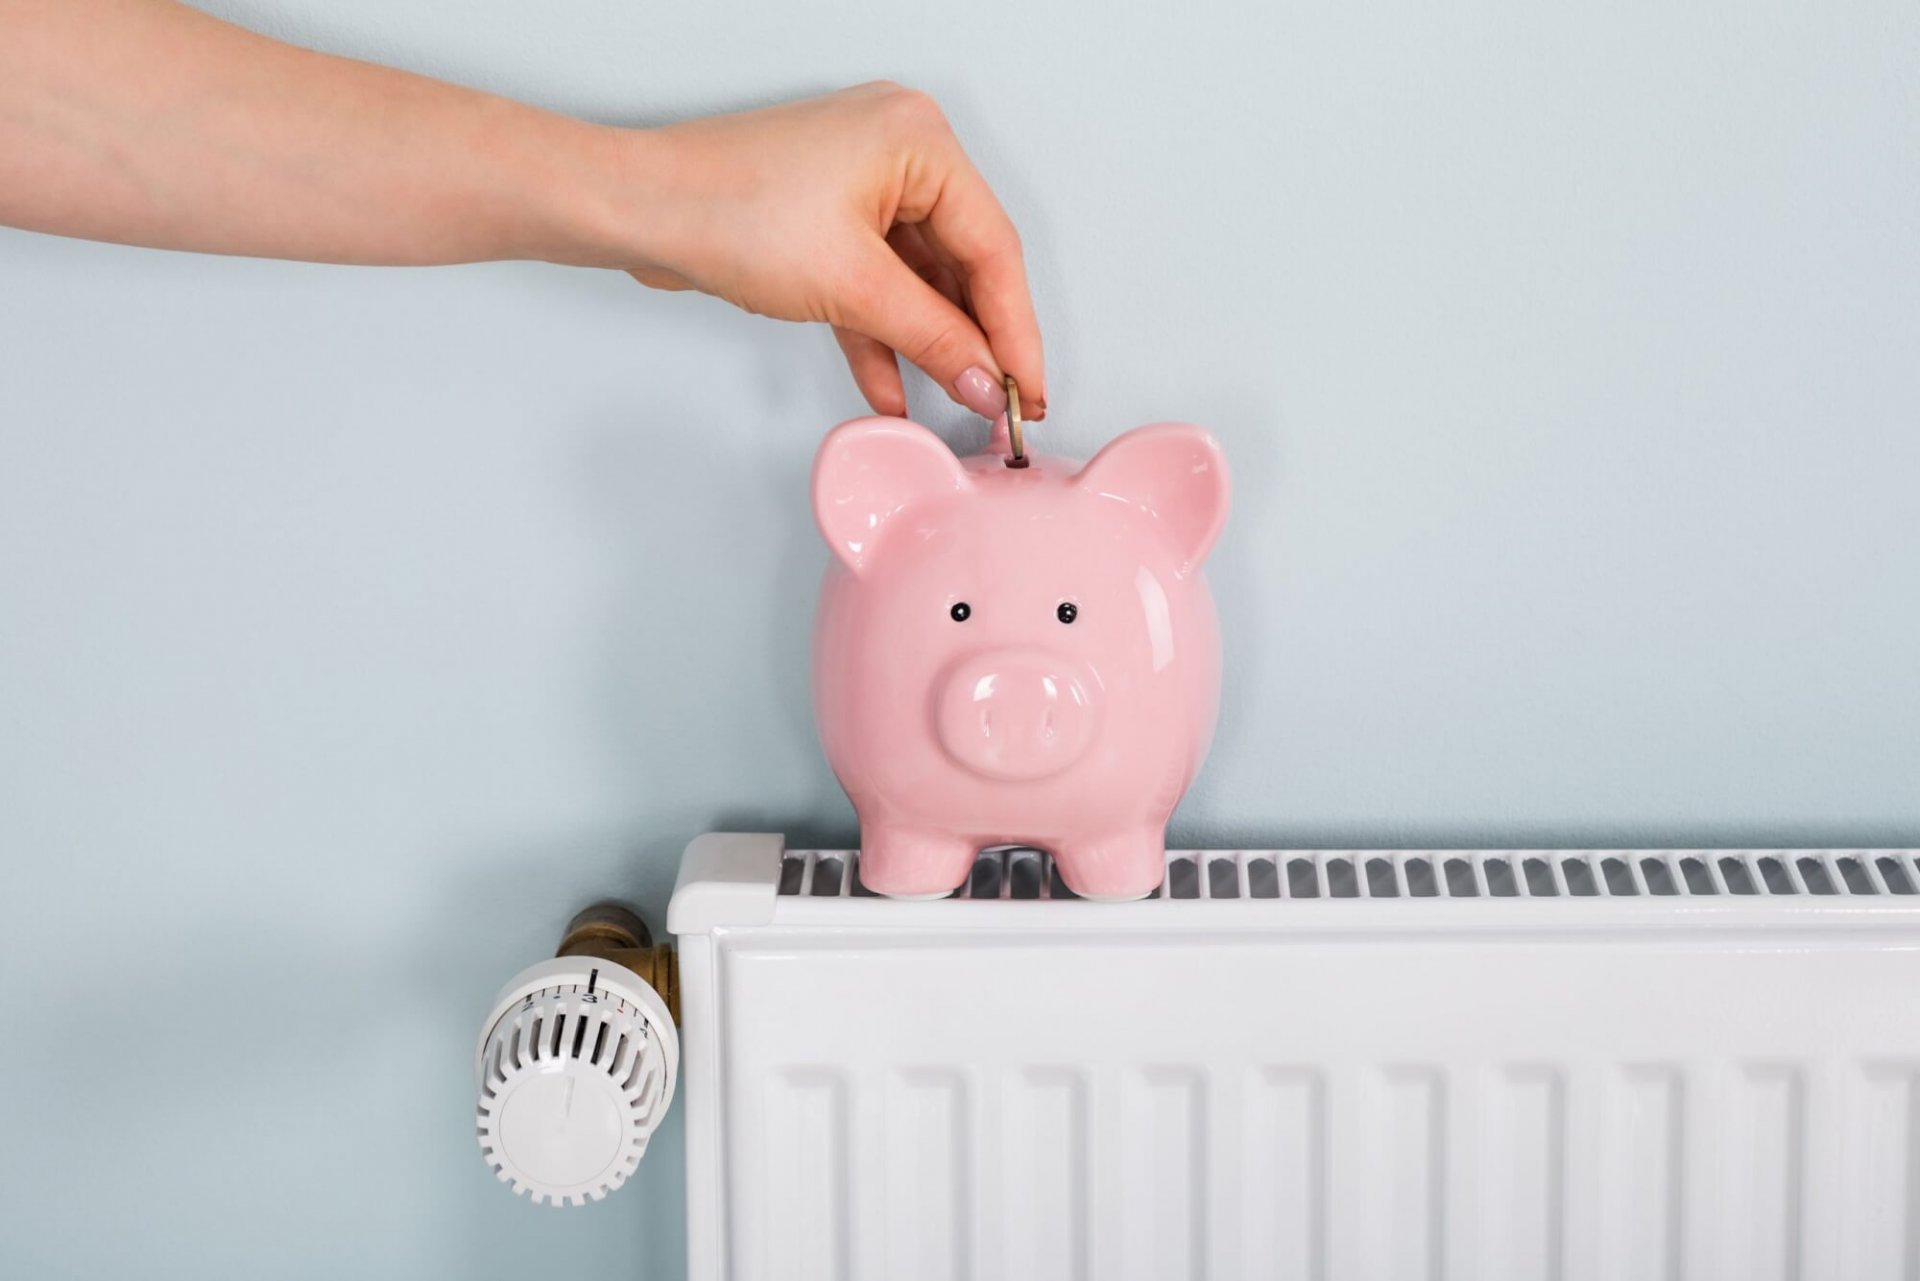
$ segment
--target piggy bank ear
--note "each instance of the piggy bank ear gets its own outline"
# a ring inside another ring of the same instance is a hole
[[[812,478],[814,514],[820,531],[835,555],[857,574],[870,563],[876,545],[885,538],[887,529],[923,500],[964,491],[972,486],[965,471],[948,446],[929,430],[906,419],[873,417],[851,421],[830,431],[816,456]]]
[[[1185,568],[1189,571],[1203,563],[1226,519],[1229,505],[1229,482],[1223,452],[1208,432],[1190,424],[1164,423],[1140,427],[1113,440],[1082,469],[1073,483],[1100,497],[1123,502],[1156,518],[1185,558]]]

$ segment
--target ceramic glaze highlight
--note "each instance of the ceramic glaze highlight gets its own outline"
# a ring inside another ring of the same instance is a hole
[[[1090,898],[1128,899],[1151,893],[1164,875],[1164,826],[1206,755],[1219,703],[1219,645],[1213,605],[1201,567],[1227,515],[1229,485],[1218,443],[1198,426],[1168,423],[1141,427],[1113,441],[1089,462],[1034,453],[1024,470],[1006,466],[1004,419],[987,451],[961,460],[932,432],[903,418],[864,418],[830,432],[816,457],[813,479],[815,518],[835,556],[822,584],[814,647],[815,710],[826,755],[860,816],[863,883],[895,897],[938,896],[962,884],[980,847],[1017,843],[1051,851],[1069,888]]]

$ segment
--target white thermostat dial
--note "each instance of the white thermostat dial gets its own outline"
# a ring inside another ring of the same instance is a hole
[[[538,1202],[580,1205],[617,1189],[636,1168],[673,1097],[679,1057],[678,1036],[665,1001],[630,969],[590,956],[563,956],[528,968],[499,994],[477,1050],[477,1131],[482,1153],[501,1179]]]

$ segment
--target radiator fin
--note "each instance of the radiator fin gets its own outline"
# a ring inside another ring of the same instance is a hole
[[[1527,851],[1169,851],[1166,877],[1153,897],[1168,900],[1479,898],[1805,896],[1825,898],[1920,894],[1920,865],[1913,850],[1680,850],[1612,851],[1541,850]],[[1030,848],[998,847],[981,851],[966,882],[948,897],[961,900],[1042,901],[1072,898],[1048,853]],[[874,897],[858,880],[858,852],[788,851],[777,890],[783,897]]]
[[[1600,1161],[1606,1201],[1600,1208],[1598,1246],[1605,1264],[1599,1275],[1624,1281],[1678,1281],[1681,1276],[1681,1239],[1675,1209],[1683,1205],[1682,1094],[1680,1073],[1670,1066],[1634,1065],[1609,1076],[1604,1128],[1598,1137],[1605,1152]]]
[[[794,1281],[839,1281],[849,1275],[848,1120],[848,1088],[844,1073],[836,1069],[802,1068],[776,1073],[769,1084],[767,1103],[767,1159],[770,1231],[765,1240],[768,1264],[761,1273]]]
[[[1088,1092],[1083,1074],[1073,1069],[1035,1068],[1019,1073],[1007,1085],[1003,1095],[1003,1231],[999,1236],[1008,1256],[994,1276],[1056,1277],[1066,1281],[1085,1281],[1089,1276],[1089,1143]]]
[[[1852,1096],[1855,1105],[1847,1122],[1850,1142],[1862,1155],[1856,1186],[1842,1190],[1851,1222],[1844,1238],[1853,1252],[1843,1268],[1846,1276],[1899,1278],[1910,1281],[1920,1278],[1920,1213],[1913,1208],[1920,1203],[1920,1077],[1910,1068],[1873,1066],[1854,1074]]]
[[[1499,1073],[1490,1089],[1486,1125],[1491,1145],[1481,1215],[1481,1237],[1488,1246],[1489,1266],[1481,1272],[1488,1281],[1561,1281],[1565,1214],[1566,1145],[1563,1074],[1551,1067],[1520,1067]]]
[[[791,852],[781,866],[772,922],[702,935],[710,1089],[720,1160],[693,1182],[721,1252],[699,1281],[1164,1279],[1343,1281],[1920,1281],[1920,869],[1911,850],[1175,851],[1158,900],[1121,908],[995,909],[863,900],[857,852]],[[1035,849],[989,850],[956,900],[1018,904],[1066,898],[1051,860]],[[545,1027],[516,1052],[544,1056],[555,1033]]]
[[[1323,1281],[1326,1276],[1327,1206],[1326,1093],[1323,1075],[1311,1067],[1272,1067],[1254,1070],[1246,1099],[1242,1173],[1235,1190],[1239,1195],[1246,1257],[1271,1261],[1273,1275],[1309,1281]]]
[[[894,1073],[887,1086],[885,1159],[888,1174],[879,1194],[883,1199],[886,1248],[885,1276],[930,1281],[959,1281],[975,1275],[971,1266],[973,1209],[970,1137],[972,1121],[964,1075],[944,1069],[909,1069]]]
[[[1126,1281],[1199,1281],[1205,1274],[1205,1219],[1209,1190],[1206,1174],[1208,1153],[1206,1078],[1196,1069],[1155,1067],[1139,1071],[1124,1083],[1127,1092],[1119,1135],[1125,1150],[1121,1223],[1117,1267],[1098,1269],[1099,1276],[1115,1275]]]
[[[1314,1066],[1084,1068],[1040,1065],[986,1078],[962,1070],[902,1068],[870,1080],[812,1067],[774,1072],[766,1096],[765,1252],[752,1278],[1056,1279],[1146,1281],[1375,1277],[1406,1281],[1470,1275],[1477,1281],[1675,1281],[1695,1275],[1765,1281],[1834,1277],[1903,1281],[1919,1276],[1920,1075],[1912,1063],[1855,1065],[1835,1078],[1833,1151],[1821,1153],[1813,1080],[1803,1065],[1757,1062],[1714,1065],[1634,1064],[1577,1076],[1556,1065],[1517,1064],[1471,1070],[1393,1063],[1334,1080]],[[1823,1169],[1831,1184],[1818,1213],[1810,1203],[1810,1170]]]
[[[1394,1067],[1381,1074],[1377,1121],[1382,1130],[1377,1142],[1378,1155],[1370,1244],[1379,1252],[1374,1275],[1405,1281],[1436,1281],[1445,1274],[1443,1260],[1447,1140],[1445,1084],[1438,1072],[1429,1069]]]
[[[1745,1248],[1745,1257],[1730,1260],[1724,1272],[1751,1281],[1792,1281],[1803,1276],[1801,1175],[1805,1141],[1805,1084],[1798,1069],[1775,1065],[1747,1065],[1734,1072],[1728,1084],[1731,1126],[1722,1139],[1730,1219],[1746,1226],[1746,1231],[1728,1240],[1730,1245]]]

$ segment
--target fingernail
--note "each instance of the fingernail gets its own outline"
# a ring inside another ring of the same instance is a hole
[[[988,419],[995,418],[1005,411],[1007,403],[1005,391],[997,379],[981,367],[973,366],[965,370],[954,382],[954,391],[959,400],[974,412]]]

